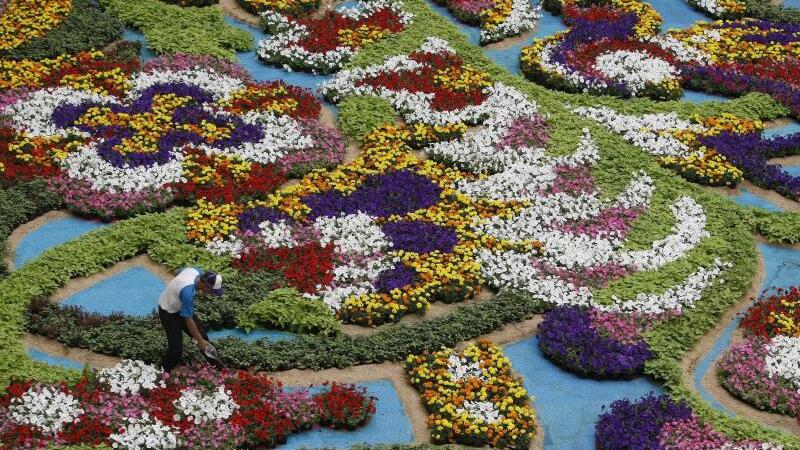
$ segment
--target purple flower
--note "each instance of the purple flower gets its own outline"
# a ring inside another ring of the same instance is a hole
[[[693,416],[691,408],[683,402],[677,403],[666,395],[656,396],[651,392],[649,395],[634,402],[627,399],[619,400],[612,403],[609,410],[602,413],[595,427],[595,434],[598,450],[661,450],[660,437],[662,427],[671,422],[688,419]]]
[[[325,192],[306,196],[303,201],[312,211],[308,217],[312,220],[318,217],[329,217],[344,214],[354,214],[360,212],[377,217],[387,217],[393,215],[401,215],[434,205],[438,202],[442,189],[431,180],[410,170],[402,170],[383,174],[369,176],[351,195],[344,195],[340,191],[332,190]]]
[[[395,267],[384,271],[378,276],[377,280],[373,283],[378,292],[383,293],[387,293],[394,289],[399,289],[412,284],[417,280],[417,272],[412,268],[408,267],[401,263],[397,263]]]
[[[580,375],[599,379],[629,377],[641,374],[645,362],[653,357],[646,342],[641,341],[631,344],[624,344],[614,338],[603,336],[593,325],[591,317],[587,310],[578,306],[558,306],[545,314],[543,322],[539,325],[537,334],[539,346],[546,356],[561,366]]]
[[[285,220],[291,224],[294,222],[289,216],[283,213],[267,207],[257,206],[257,207],[245,210],[238,215],[238,229],[243,233],[249,232],[252,233],[258,233],[260,230],[259,225],[262,223],[267,221],[275,223],[281,220]]]
[[[458,237],[454,230],[431,223],[423,222],[391,222],[383,225],[382,230],[392,243],[394,249],[420,253],[428,253],[433,251],[450,252],[458,242]]]

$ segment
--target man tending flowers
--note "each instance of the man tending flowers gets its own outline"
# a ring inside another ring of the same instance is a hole
[[[180,361],[183,351],[183,339],[182,332],[189,334],[196,343],[204,356],[208,359],[209,350],[213,350],[205,330],[194,318],[194,299],[198,290],[205,293],[220,296],[224,293],[221,275],[211,271],[206,271],[196,268],[184,268],[166,286],[159,299],[159,317],[165,331],[167,339],[167,346],[162,363],[164,370],[169,373]]]

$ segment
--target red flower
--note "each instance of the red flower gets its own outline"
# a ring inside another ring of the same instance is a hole
[[[244,251],[238,259],[234,259],[233,266],[244,272],[263,270],[269,270],[281,272],[289,284],[306,293],[315,293],[317,285],[329,285],[333,279],[332,269],[334,247],[330,245],[323,246],[316,242],[312,242],[291,248],[250,248]]]

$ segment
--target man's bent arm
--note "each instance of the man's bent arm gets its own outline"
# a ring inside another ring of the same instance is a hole
[[[185,320],[190,333],[199,346],[202,351],[205,351],[205,341],[200,333],[198,328],[193,318],[194,317],[186,317]]]

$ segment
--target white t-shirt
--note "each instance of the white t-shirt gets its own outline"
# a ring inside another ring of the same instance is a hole
[[[187,268],[180,271],[177,276],[168,283],[161,295],[159,301],[159,306],[169,313],[182,312],[181,317],[191,317],[193,313],[193,306],[195,279],[202,274],[197,268]]]

